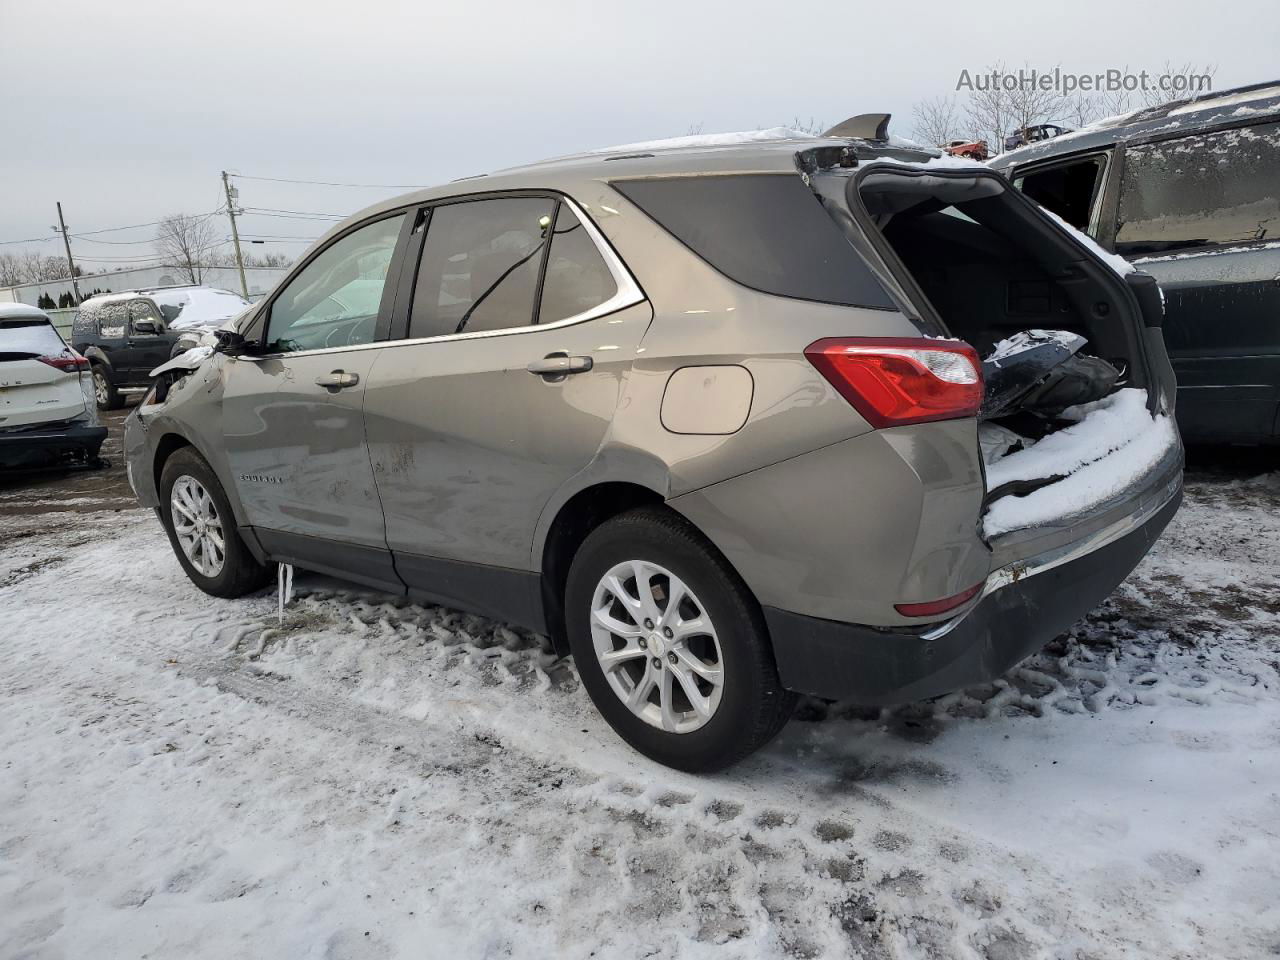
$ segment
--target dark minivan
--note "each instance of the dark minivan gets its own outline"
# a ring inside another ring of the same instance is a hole
[[[1178,380],[1177,421],[1186,442],[1255,444],[1280,441],[1280,81],[1200,96],[1147,109],[1000,156],[990,163],[1028,196],[1158,280],[1165,297],[1164,337]]]

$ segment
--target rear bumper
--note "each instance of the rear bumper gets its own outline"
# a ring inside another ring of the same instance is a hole
[[[1105,599],[1142,559],[1180,506],[1182,492],[1180,470],[1173,480],[1162,483],[1150,507],[1080,541],[993,574],[984,597],[964,615],[924,633],[882,629],[810,617],[765,606],[782,685],[792,690],[833,699],[848,699],[871,705],[909,702],[938,695],[996,678],[1059,634]]]
[[[71,424],[52,429],[37,428],[0,433],[0,468],[22,468],[42,466],[57,462],[67,456],[81,457],[86,460],[94,459],[107,435],[106,427],[83,424]]]

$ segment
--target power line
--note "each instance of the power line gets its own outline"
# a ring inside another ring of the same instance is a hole
[[[342,187],[377,189],[420,189],[429,186],[417,184],[408,185],[402,184],[398,185],[386,184],[368,184],[320,181],[298,179],[266,177],[238,174],[230,174],[236,178],[274,182]]]
[[[154,226],[164,222],[164,219],[138,224],[105,228],[94,230],[80,231],[69,235],[73,238],[82,239],[89,236]],[[0,244],[11,244],[45,242],[56,237],[56,230],[55,236],[35,238],[24,240],[12,240],[0,241]],[[202,221],[206,220],[223,212],[222,207],[209,213],[195,215],[195,219]],[[111,241],[91,241],[106,243]]]

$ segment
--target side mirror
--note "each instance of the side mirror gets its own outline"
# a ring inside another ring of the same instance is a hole
[[[216,349],[219,352],[229,356],[238,356],[253,353],[256,342],[247,340],[243,335],[236,331],[223,329],[217,329],[212,332],[218,341]]]
[[[132,326],[134,334],[157,335],[162,332],[156,321],[149,319],[139,319],[132,322]]]

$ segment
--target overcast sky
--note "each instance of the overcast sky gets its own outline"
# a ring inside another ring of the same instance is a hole
[[[72,233],[149,221],[173,212],[211,212],[220,201],[220,169],[262,176],[385,184],[430,184],[508,165],[608,144],[685,134],[695,124],[709,133],[890,111],[894,132],[909,134],[913,101],[954,90],[961,68],[977,71],[995,60],[1087,73],[1112,68],[1159,69],[1166,62],[1217,63],[1216,88],[1272,79],[1280,72],[1280,6],[1273,0],[1167,0],[1159,4],[1076,0],[1065,16],[1033,2],[839,4],[758,2],[468,2],[358,0],[342,3],[0,0],[0,83],[4,106],[0,161],[0,241],[48,236],[61,199]],[[240,202],[257,207],[345,214],[394,191],[313,187],[244,180]],[[100,238],[144,241],[134,246],[73,241],[82,257],[150,255],[149,228]],[[326,226],[318,221],[248,218],[243,230],[258,235],[313,236]],[[303,243],[253,249],[299,252]]]

